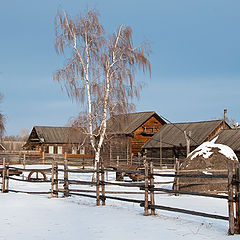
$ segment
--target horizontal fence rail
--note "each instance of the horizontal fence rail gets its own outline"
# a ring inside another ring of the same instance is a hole
[[[11,192],[33,194],[51,194],[51,197],[58,197],[60,193],[63,197],[74,196],[84,197],[96,199],[96,205],[104,205],[107,199],[112,200],[135,203],[144,208],[144,215],[149,215],[149,209],[151,215],[155,215],[156,210],[170,211],[216,219],[229,221],[229,234],[240,233],[240,197],[239,186],[240,182],[239,165],[229,167],[228,172],[218,171],[214,174],[192,173],[192,171],[187,172],[186,170],[181,172],[177,166],[174,173],[154,171],[154,162],[144,156],[142,159],[142,164],[137,166],[120,166],[120,165],[104,167],[104,162],[96,164],[96,169],[86,168],[73,168],[65,155],[65,159],[51,159],[51,167],[40,168],[33,166],[27,169],[25,163],[22,167],[10,166],[3,158],[3,164],[0,169],[1,173],[1,192]],[[229,212],[229,216],[221,216],[216,214],[199,212],[192,210],[167,206],[159,205],[155,203],[155,194],[160,194],[187,195],[227,200]],[[207,192],[191,192],[177,189],[182,185],[178,182],[180,178],[189,179],[188,185],[202,185],[223,183],[227,185],[228,191],[226,195],[218,194],[214,194]],[[50,184],[50,191],[28,191],[9,188],[9,181],[15,181],[28,182],[33,184],[42,183]],[[117,177],[121,173],[122,181],[110,181],[105,179],[108,173],[115,173]],[[121,196],[112,196],[112,194],[131,195],[140,195],[141,199],[137,199]],[[177,188],[169,189],[162,187],[156,187],[156,185],[172,184]],[[92,180],[82,180],[80,177],[86,174],[93,174]],[[115,191],[105,189],[111,185],[120,187],[122,191]],[[155,181],[154,177],[170,178],[174,179],[171,181]],[[207,182],[199,183],[191,183],[193,179],[207,179]],[[78,186],[91,186],[96,189],[74,189]],[[22,176],[23,173],[28,174],[28,178],[11,176],[15,174]],[[129,180],[123,182],[125,176],[128,176]],[[127,190],[123,191],[122,188],[131,188],[131,191]],[[72,179],[72,176],[78,176],[77,179]],[[139,182],[132,182],[137,181],[138,177],[142,180]]]

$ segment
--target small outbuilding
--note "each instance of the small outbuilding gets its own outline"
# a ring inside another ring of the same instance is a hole
[[[91,148],[89,144],[89,140],[87,136],[81,128],[67,127],[61,127],[39,126],[34,126],[24,147],[25,150],[35,150],[51,154],[64,154],[65,152],[70,154],[91,155]]]

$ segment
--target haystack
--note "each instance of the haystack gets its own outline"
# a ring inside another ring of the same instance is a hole
[[[225,145],[221,144],[215,144],[216,138],[209,142],[205,142],[188,155],[184,162],[181,163],[180,168],[180,173],[187,174],[204,174],[209,175],[222,174],[226,174],[228,170],[229,163],[238,163],[238,159],[236,155],[231,148]],[[181,190],[193,192],[223,192],[227,191],[227,179],[221,178],[179,178],[179,184],[180,182],[179,189]]]

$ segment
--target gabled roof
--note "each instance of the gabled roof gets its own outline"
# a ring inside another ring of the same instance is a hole
[[[162,127],[143,147],[144,148],[159,148],[160,146],[160,138],[162,141],[161,147],[171,147],[175,146],[177,147],[182,146],[186,146],[186,142],[184,134],[184,130],[188,134],[190,130],[191,132],[191,140],[190,142],[191,146],[197,146],[204,142],[209,136],[218,126],[222,124],[222,120],[215,120],[211,121],[193,122],[181,123],[167,124]]]
[[[164,124],[166,123],[157,113],[153,112],[139,112],[137,113],[133,113],[116,115],[111,117],[107,122],[107,128],[106,132],[108,133],[121,134],[128,134],[132,133],[148,120],[153,116],[155,116],[157,120]]]
[[[228,146],[234,150],[235,151],[240,151],[240,130],[238,127],[237,129],[233,129],[223,130],[220,131],[219,136],[216,141],[216,143],[224,144]]]
[[[84,140],[84,136],[85,137],[81,128],[65,127],[59,127],[39,126],[34,126],[27,142],[32,141],[39,139],[38,140],[45,143],[80,143]],[[37,137],[37,139],[33,139],[36,137]]]

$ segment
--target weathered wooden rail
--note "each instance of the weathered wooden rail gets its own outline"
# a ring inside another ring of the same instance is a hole
[[[142,170],[119,169],[105,168],[103,164],[97,164],[97,169],[72,169],[69,165],[66,156],[63,162],[63,166],[60,167],[56,159],[52,161],[52,168],[32,168],[30,169],[17,167],[12,166],[3,161],[2,173],[1,190],[3,192],[16,192],[32,194],[51,194],[52,197],[56,197],[60,194],[66,197],[73,195],[81,197],[93,198],[96,199],[96,205],[105,205],[107,199],[119,201],[130,202],[140,204],[140,206],[144,208],[144,215],[154,215],[156,210],[170,211],[210,218],[229,221],[229,234],[240,233],[240,194],[239,189],[240,181],[239,164],[229,166],[228,174],[224,173],[211,175],[203,174],[196,174],[183,172],[171,173],[160,173],[154,172],[153,163],[148,161],[145,157],[144,164],[144,169]],[[155,205],[155,194],[164,193],[177,195],[181,194],[228,200],[228,216],[224,216],[191,210],[178,208],[171,206]],[[194,178],[207,178],[209,182],[225,179],[228,181],[228,191],[227,195],[197,192],[190,192],[177,189],[167,189],[160,187],[156,187],[156,185],[171,183],[171,181],[154,182],[154,176],[169,177],[177,179],[184,178],[189,178],[190,180]],[[26,191],[9,188],[9,181],[24,181],[38,184],[41,183],[49,183],[50,191]],[[121,182],[105,180],[106,174],[110,172],[118,172],[116,171],[128,174],[139,174],[144,175],[144,181],[140,182]],[[48,179],[23,179],[10,176],[10,171],[18,171],[32,173],[33,171],[38,172],[42,172],[49,175]],[[70,174],[90,174],[94,174],[95,179],[92,182],[79,179],[71,179]],[[137,191],[121,190],[123,191],[112,191],[106,190],[106,187],[111,185],[129,188],[137,188]],[[136,195],[142,195],[141,199],[128,198],[126,197],[112,196],[113,194]],[[75,189],[74,186],[91,186],[95,186],[95,190],[83,189]],[[59,177],[59,173],[63,173],[63,177]]]

